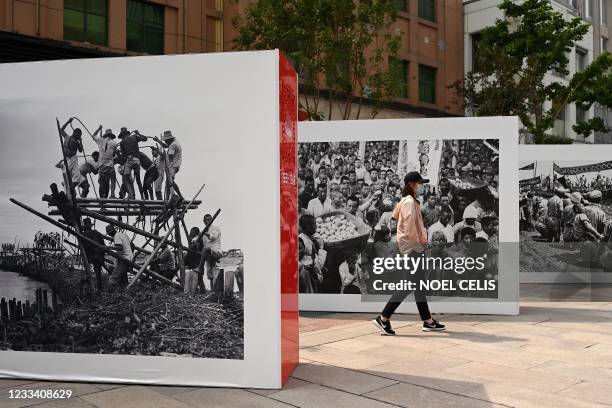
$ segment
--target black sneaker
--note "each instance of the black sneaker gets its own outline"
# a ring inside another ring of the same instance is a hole
[[[445,325],[444,325],[440,323],[434,319],[431,319],[434,321],[431,323],[423,322],[422,331],[442,331],[446,329]]]
[[[376,317],[378,318],[372,320],[373,324],[381,331],[381,335],[391,336],[395,335],[395,331],[393,330],[392,329],[390,321],[383,322],[380,316]]]

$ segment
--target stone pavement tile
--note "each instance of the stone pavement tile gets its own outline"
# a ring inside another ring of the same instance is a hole
[[[388,387],[384,389],[376,391],[366,394],[366,396],[379,400],[404,407],[450,407],[481,408],[497,406],[490,402],[432,389],[403,383]]]
[[[554,393],[579,382],[579,380],[571,378],[552,375],[549,374],[545,375],[530,371],[505,367],[500,365],[477,362],[471,362],[466,364],[446,369],[450,372],[459,374],[489,382],[501,383],[510,386],[514,386],[531,389],[538,391],[545,390],[550,393]]]
[[[36,382],[36,380],[16,379],[0,379],[0,389],[3,388],[13,388],[22,386],[31,383]]]
[[[596,344],[589,347],[585,348],[584,352],[585,351],[588,353],[597,353],[601,355],[612,355],[612,347],[608,344]]]
[[[143,386],[127,386],[82,396],[81,398],[87,402],[99,408],[141,408],[145,407],[150,408],[188,408],[189,405],[154,391],[147,387]]]
[[[477,347],[455,346],[453,347],[440,349],[434,351],[434,353],[466,360],[496,364],[513,368],[523,369],[527,369],[549,361],[551,357],[534,355],[525,353],[521,353],[520,348],[516,351],[512,350],[484,350]]]
[[[101,389],[92,384],[84,383],[71,383],[49,382],[34,382],[14,388],[5,388],[0,390],[0,407],[4,408],[21,407],[37,404],[42,404],[46,402],[57,401],[61,399],[57,398],[10,398],[11,396],[10,390],[16,390],[37,391],[41,392],[44,390],[68,390],[72,391],[71,399],[88,394],[99,392]],[[68,398],[64,399],[65,402]]]
[[[611,405],[612,397],[612,387],[605,387],[600,384],[589,382],[582,382],[560,392],[561,395],[568,396],[583,400],[586,400],[606,405]]]
[[[439,341],[437,342],[431,341],[430,338],[424,338],[406,335],[386,336],[380,335],[378,332],[370,335],[359,337],[359,340],[374,345],[383,345],[392,348],[402,348],[404,347],[412,349],[422,350],[428,352],[449,347],[455,346],[453,343],[449,342],[444,343]]]
[[[397,381],[387,379],[357,371],[341,368],[319,363],[313,363],[309,364],[302,364],[293,372],[293,377],[317,384],[347,392],[354,394],[362,394],[395,384]]]
[[[360,354],[367,354],[368,356],[395,361],[405,361],[417,365],[425,365],[429,367],[435,367],[444,368],[451,367],[467,363],[469,360],[464,359],[454,356],[432,356],[431,353],[434,349],[434,348],[428,351],[406,347],[399,347],[391,345],[389,346],[381,346],[375,349],[371,349],[366,352]],[[380,360],[380,364],[384,363]]]
[[[301,380],[296,378],[290,377],[286,383],[282,388],[283,390],[288,389],[301,387],[310,384],[309,382]],[[276,389],[246,389],[250,392],[260,395],[265,396],[281,391],[282,390]]]
[[[567,363],[568,362],[551,361],[537,366],[530,369],[530,371],[561,376],[566,376],[572,378],[601,384],[605,387],[612,387],[612,369],[610,368],[585,367],[584,365]]]
[[[468,393],[474,398],[484,399],[496,403],[515,407],[528,408],[549,408],[572,407],[578,408],[597,407],[602,407],[602,405],[592,403],[580,398],[576,398],[553,394],[520,387],[497,384],[484,384],[482,388],[471,389]]]
[[[369,398],[363,397],[315,384],[309,384],[302,387],[285,390],[270,395],[269,397],[298,407],[307,408],[324,408],[328,407],[333,408],[388,408],[392,406]]]
[[[563,319],[550,320],[536,324],[539,326],[543,326],[562,329],[568,331],[568,330],[583,331],[602,333],[604,334],[609,333],[612,329],[612,322],[608,319],[595,319],[591,321],[582,321],[576,318],[572,319]]]
[[[401,382],[438,390],[448,392],[469,396],[471,391],[478,388],[482,388],[484,381],[461,375],[445,371],[443,367],[435,365],[429,365],[420,361],[416,362],[412,361],[403,361],[384,364],[361,371],[371,374],[395,380]]]
[[[521,352],[551,357],[551,360],[568,362],[588,367],[596,367],[607,368],[612,367],[612,354],[605,354],[590,350],[595,346],[580,350],[570,350],[538,346],[527,345],[520,349]]]
[[[39,405],[35,405],[36,408],[95,408],[95,406],[85,401],[79,397],[74,398],[52,401],[53,402],[44,403]]]
[[[607,345],[612,348],[612,326],[607,333],[601,333],[590,331],[567,331],[559,335],[559,338],[567,340],[572,340],[588,342],[593,343],[602,343]]]
[[[359,337],[360,338],[355,338],[344,340],[339,341],[327,344],[325,345],[328,347],[347,352],[359,352],[373,348],[379,347],[381,344],[371,341],[367,341],[367,338]]]
[[[154,391],[162,394],[168,396],[173,396],[177,394],[183,393],[199,389],[200,387],[173,386],[159,386],[147,385],[146,387]]]
[[[596,341],[584,340],[572,340],[560,338],[559,336],[554,337],[538,334],[536,329],[528,331],[523,331],[520,333],[516,333],[510,330],[505,332],[500,332],[498,336],[511,336],[513,335],[522,339],[523,344],[546,347],[554,349],[576,350],[580,350],[597,343]]]
[[[436,315],[433,317],[446,324],[446,322],[459,322],[463,323],[467,325],[475,325],[487,322],[493,321],[495,316],[489,315],[468,315],[459,314],[455,315]]]
[[[457,345],[472,346],[484,349],[503,350],[516,349],[525,345],[527,340],[516,333],[511,333],[490,335],[486,335],[482,333],[476,333],[469,331],[455,331],[451,328],[443,332],[425,332],[419,335],[413,335],[413,337],[419,337],[434,342],[440,342],[446,344],[450,343]]]
[[[102,390],[107,390],[129,386],[130,385],[118,383],[96,383],[95,385]]]
[[[264,396],[241,389],[213,388],[201,388],[197,390],[175,395],[172,397],[193,407],[200,408],[224,408],[228,407],[237,408],[275,408],[288,407],[288,405],[272,400]]]
[[[472,327],[472,330],[487,334],[494,335],[498,333],[512,331],[518,334],[524,331],[532,332],[539,335],[555,337],[561,333],[567,332],[564,328],[545,326],[541,323],[511,322],[487,322]]]
[[[348,353],[326,346],[317,346],[303,349],[299,352],[305,356],[305,357],[314,361],[345,368],[354,369],[360,369],[374,366],[395,360],[392,356],[373,356],[369,354],[369,350],[363,353]]]

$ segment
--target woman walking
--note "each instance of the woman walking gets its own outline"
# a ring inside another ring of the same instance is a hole
[[[422,178],[419,172],[414,171],[408,173],[404,178],[404,186],[402,190],[402,198],[393,211],[393,218],[397,220],[397,242],[400,254],[411,256],[420,256],[425,250],[427,243],[427,236],[419,202],[417,198],[423,194],[424,186],[430,180]],[[383,335],[395,335],[390,322],[391,316],[410,292],[408,290],[394,293],[384,308],[380,316],[373,320],[374,325],[380,330]],[[432,318],[425,296],[421,291],[415,291],[415,298],[420,317],[423,322],[422,331],[443,331],[446,327]],[[423,278],[425,271],[418,271],[413,275],[417,278]]]

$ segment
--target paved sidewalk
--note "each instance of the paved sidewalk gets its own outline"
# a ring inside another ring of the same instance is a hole
[[[373,315],[357,314],[305,313],[301,319],[301,363],[284,390],[255,390],[64,383],[51,383],[11,380],[0,380],[0,407],[18,407],[35,405],[42,408],[119,407],[124,408],[249,407],[330,407],[371,408],[396,406],[407,407],[581,407],[612,406],[612,303],[534,303],[522,303],[520,316],[490,316],[452,315],[438,316],[450,329],[441,333],[423,333],[416,316],[404,315],[394,319],[397,337],[384,337],[379,335],[369,320]],[[9,400],[8,390],[18,388],[71,389],[76,397],[61,401],[27,400]]]

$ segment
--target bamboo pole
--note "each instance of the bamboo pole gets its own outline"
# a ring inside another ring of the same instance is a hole
[[[74,211],[77,207],[76,200],[76,186],[73,186],[72,177],[68,164],[65,152],[62,134],[62,130],[60,127],[58,117],[56,121],[61,150],[68,181],[67,191],[69,189]],[[93,288],[93,282],[91,279],[91,272],[88,260],[82,243],[79,239],[80,252],[88,283]],[[76,232],[81,233],[80,220],[80,213],[74,212],[74,227]],[[53,190],[54,183],[51,188],[54,195],[56,194]]]
[[[76,198],[77,203],[89,203],[112,204],[147,204],[163,206],[165,201],[155,200],[130,200],[118,198],[110,199],[112,198],[102,198],[98,199],[88,198]],[[191,203],[194,205],[199,205],[203,202],[200,200],[195,200]]]
[[[122,255],[111,249],[72,229],[65,225],[60,223],[53,219],[22,203],[10,197],[11,202],[52,224],[53,225],[85,241],[115,258],[126,263],[133,268],[139,269],[140,266],[131,260],[122,256]],[[177,285],[173,282],[149,269],[145,271],[152,276],[163,282],[171,285],[181,290],[181,285]]]
[[[127,288],[128,289],[135,283],[154,258],[157,253],[166,241],[172,231],[170,227],[162,239],[154,249],[138,272],[132,281]],[[193,203],[193,202],[204,188],[205,184],[202,184],[199,190],[198,190],[189,204]],[[174,226],[176,230],[178,220],[178,216],[174,220],[175,224]],[[180,220],[183,221],[185,213],[184,211],[180,216]],[[178,253],[182,255],[182,251],[180,249]],[[176,209],[175,212],[176,215]],[[183,266],[184,269],[184,263]]]

